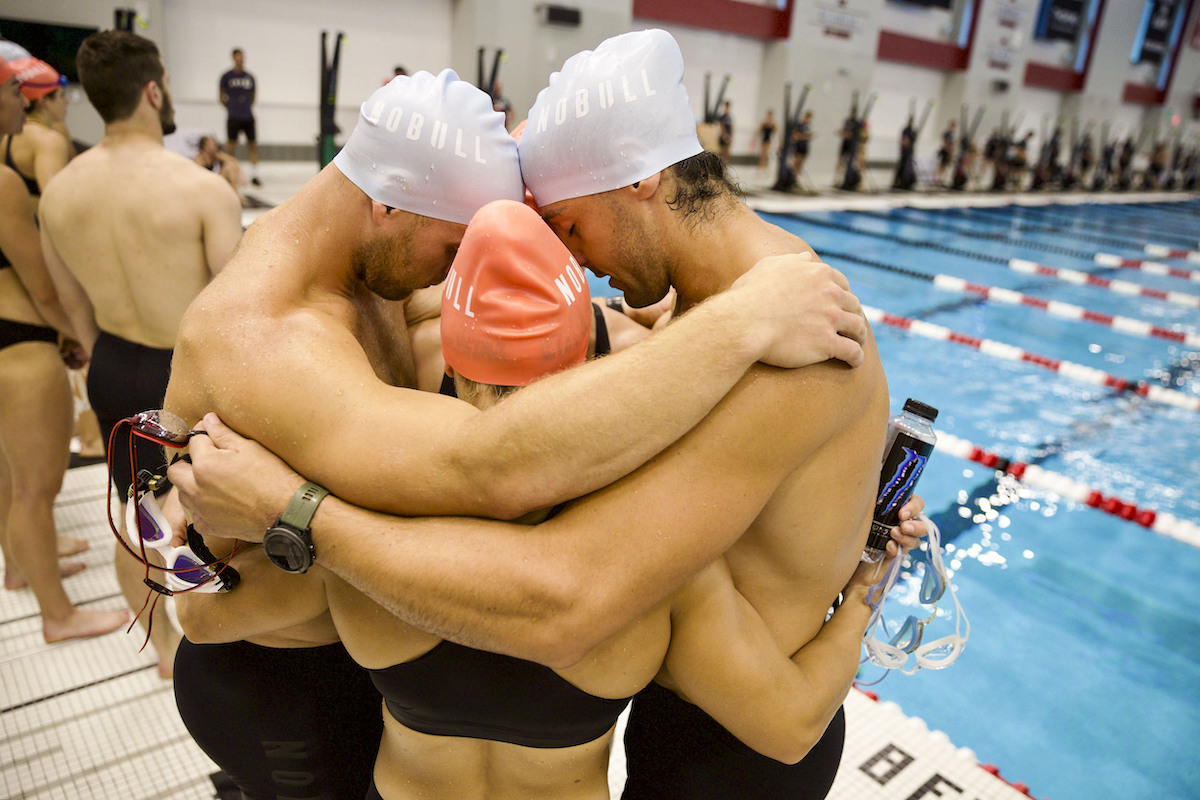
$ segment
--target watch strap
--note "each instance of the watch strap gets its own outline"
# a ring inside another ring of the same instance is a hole
[[[305,482],[296,492],[279,518],[279,522],[298,531],[307,531],[321,501],[329,494],[328,490],[312,482]]]

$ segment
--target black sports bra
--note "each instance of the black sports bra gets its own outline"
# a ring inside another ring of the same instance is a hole
[[[416,660],[369,672],[391,715],[408,728],[431,735],[467,737],[541,748],[560,748],[584,744],[598,738],[611,729],[631,698],[611,699],[597,697],[580,690],[547,667],[532,662],[470,648],[444,640]]]
[[[12,135],[9,135],[5,152],[5,157],[4,164],[13,169],[24,182],[28,191],[32,197],[40,197],[40,188],[36,179],[27,177],[17,168],[11,156]]]

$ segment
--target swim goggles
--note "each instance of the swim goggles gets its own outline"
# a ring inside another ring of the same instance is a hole
[[[196,432],[189,429],[182,419],[167,410],[144,411],[122,420],[114,427],[109,440],[109,523],[112,531],[126,551],[145,566],[144,582],[155,594],[169,596],[185,592],[220,593],[229,591],[236,586],[240,576],[228,564],[240,545],[223,558],[216,559],[192,526],[187,526],[187,545],[172,546],[173,531],[155,497],[170,490],[170,483],[165,473],[138,468],[136,441],[147,440],[170,449],[181,450]],[[126,498],[125,524],[130,537],[137,531],[137,548],[132,547],[122,535],[113,517],[113,465],[118,458],[127,458],[133,479]],[[152,563],[146,553],[147,547],[159,553],[166,566]],[[151,568],[164,572],[163,584],[154,580],[150,575]],[[118,444],[122,440],[128,443],[124,454]]]
[[[46,89],[51,91],[55,91],[59,88],[68,86],[68,80],[65,74],[59,74],[58,78],[52,82],[22,81],[20,87],[37,90]]]
[[[970,624],[958,599],[943,560],[939,527],[923,513],[920,517],[929,529],[929,535],[921,547],[928,552],[918,596],[921,604],[930,608],[929,616],[922,618],[911,614],[892,634],[882,612],[883,602],[900,575],[903,558],[895,558],[884,577],[872,590],[870,604],[872,611],[863,640],[864,656],[863,663],[869,662],[888,671],[898,669],[905,674],[914,674],[921,669],[943,669],[953,664],[964,648],[970,633]],[[948,588],[956,609],[954,633],[929,642],[923,642],[924,628],[938,617],[938,604]],[[875,634],[877,627],[885,639],[878,638]],[[914,662],[911,668],[907,667],[910,658]],[[881,678],[864,685],[871,685]]]

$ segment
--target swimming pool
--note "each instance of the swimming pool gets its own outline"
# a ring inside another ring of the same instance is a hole
[[[997,764],[1005,778],[1026,782],[1035,798],[1200,798],[1200,711],[1200,597],[1194,589],[1200,566],[1200,548],[939,450],[933,456],[919,488],[943,533],[955,588],[971,623],[971,639],[960,659],[947,670],[889,675],[872,690],[976,752],[980,762]],[[979,294],[940,288],[930,276],[950,277],[1195,334],[1200,326],[1198,308],[1015,271],[1007,263],[1014,258],[1140,284],[1153,290],[1200,295],[1200,284],[1180,277],[1098,266],[1091,258],[1096,251],[1139,260],[1147,243],[1195,249],[1200,235],[1200,202],[1139,207],[1135,204],[818,212],[762,216],[804,238],[847,276],[864,305],[1128,380],[1166,388],[1187,404],[1200,396],[1200,366],[1193,346],[1151,336],[1135,336],[1108,325],[1065,319],[1037,307],[984,300]],[[958,343],[927,339],[878,322],[873,328],[889,379],[893,411],[911,396],[941,409],[935,428],[1005,457],[1037,465],[1143,509],[1200,523],[1200,411],[1048,370],[1035,363],[1003,359]],[[902,619],[907,593],[901,587],[888,602],[889,615]],[[926,636],[950,634],[952,624],[939,619]],[[1196,269],[1200,264],[1169,260],[1177,269]]]

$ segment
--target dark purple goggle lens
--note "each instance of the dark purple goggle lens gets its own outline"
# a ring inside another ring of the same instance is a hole
[[[138,513],[139,529],[141,537],[147,544],[154,544],[162,541],[167,538],[168,533],[160,528],[158,523],[154,517],[142,504],[141,499],[139,499],[138,506]]]
[[[185,554],[180,554],[174,560],[173,570],[185,570],[174,572],[177,577],[194,585],[202,584],[212,576],[204,564]]]

